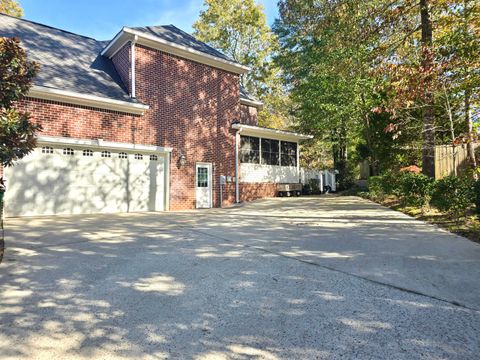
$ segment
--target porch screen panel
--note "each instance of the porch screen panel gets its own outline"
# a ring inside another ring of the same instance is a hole
[[[259,152],[260,144],[260,139],[255,137],[247,136],[241,136],[240,141],[240,161],[243,163],[249,163],[260,164],[260,150]]]
[[[297,164],[297,143],[291,142],[282,141],[281,144],[281,165],[284,166],[296,166]]]

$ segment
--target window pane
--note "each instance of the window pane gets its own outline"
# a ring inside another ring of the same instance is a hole
[[[296,166],[297,160],[297,144],[292,142],[283,142],[282,140],[281,145],[281,165],[284,166]]]
[[[197,187],[208,187],[208,169],[204,167],[201,167],[197,168]]]
[[[240,147],[240,161],[244,163],[259,163],[260,158],[259,149],[259,138],[252,137],[248,136],[241,136]]]
[[[271,165],[279,165],[278,161],[279,159],[279,142],[278,140],[268,139],[262,139],[262,164]]]

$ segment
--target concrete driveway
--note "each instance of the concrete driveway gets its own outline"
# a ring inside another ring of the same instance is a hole
[[[0,270],[0,359],[336,359],[477,359],[480,352],[480,245],[356,197],[322,197],[262,200],[236,208],[196,212],[135,214],[7,219],[7,252]]]

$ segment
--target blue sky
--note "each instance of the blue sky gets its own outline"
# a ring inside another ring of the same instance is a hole
[[[24,10],[24,18],[102,40],[110,39],[124,26],[135,26],[173,24],[182,29],[189,32],[192,30],[191,26],[196,19],[203,6],[203,0],[76,0],[19,0]],[[277,15],[277,0],[257,0],[265,6],[268,23],[271,25]]]

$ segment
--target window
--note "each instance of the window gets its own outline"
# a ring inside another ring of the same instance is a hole
[[[71,148],[64,148],[63,150],[63,154],[66,155],[74,155],[74,150]]]
[[[119,154],[119,158],[123,159],[127,159],[128,158],[128,154],[124,152],[120,152]]]
[[[278,140],[268,139],[263,139],[262,137],[261,142],[261,150],[262,154],[261,159],[261,163],[267,165],[279,165],[279,142]]]
[[[102,151],[101,156],[102,157],[106,158],[110,158],[111,156],[111,152],[109,151]]]
[[[42,153],[47,154],[53,154],[53,149],[52,147],[44,146],[46,147],[42,147]]]
[[[197,170],[197,187],[208,187],[208,168],[204,167],[198,167]]]
[[[259,145],[259,138],[247,136],[241,136],[240,149],[240,161],[244,163],[253,163],[257,164],[260,162]]]
[[[150,160],[153,161],[157,161],[158,159],[157,155],[150,155]]]
[[[138,160],[142,160],[143,159],[143,155],[141,154],[135,154],[135,159]]]
[[[83,149],[83,156],[93,156],[93,151],[89,149],[85,149],[84,151]]]
[[[282,141],[281,144],[281,165],[284,166],[296,166],[297,164],[297,143],[291,142],[286,142]]]

